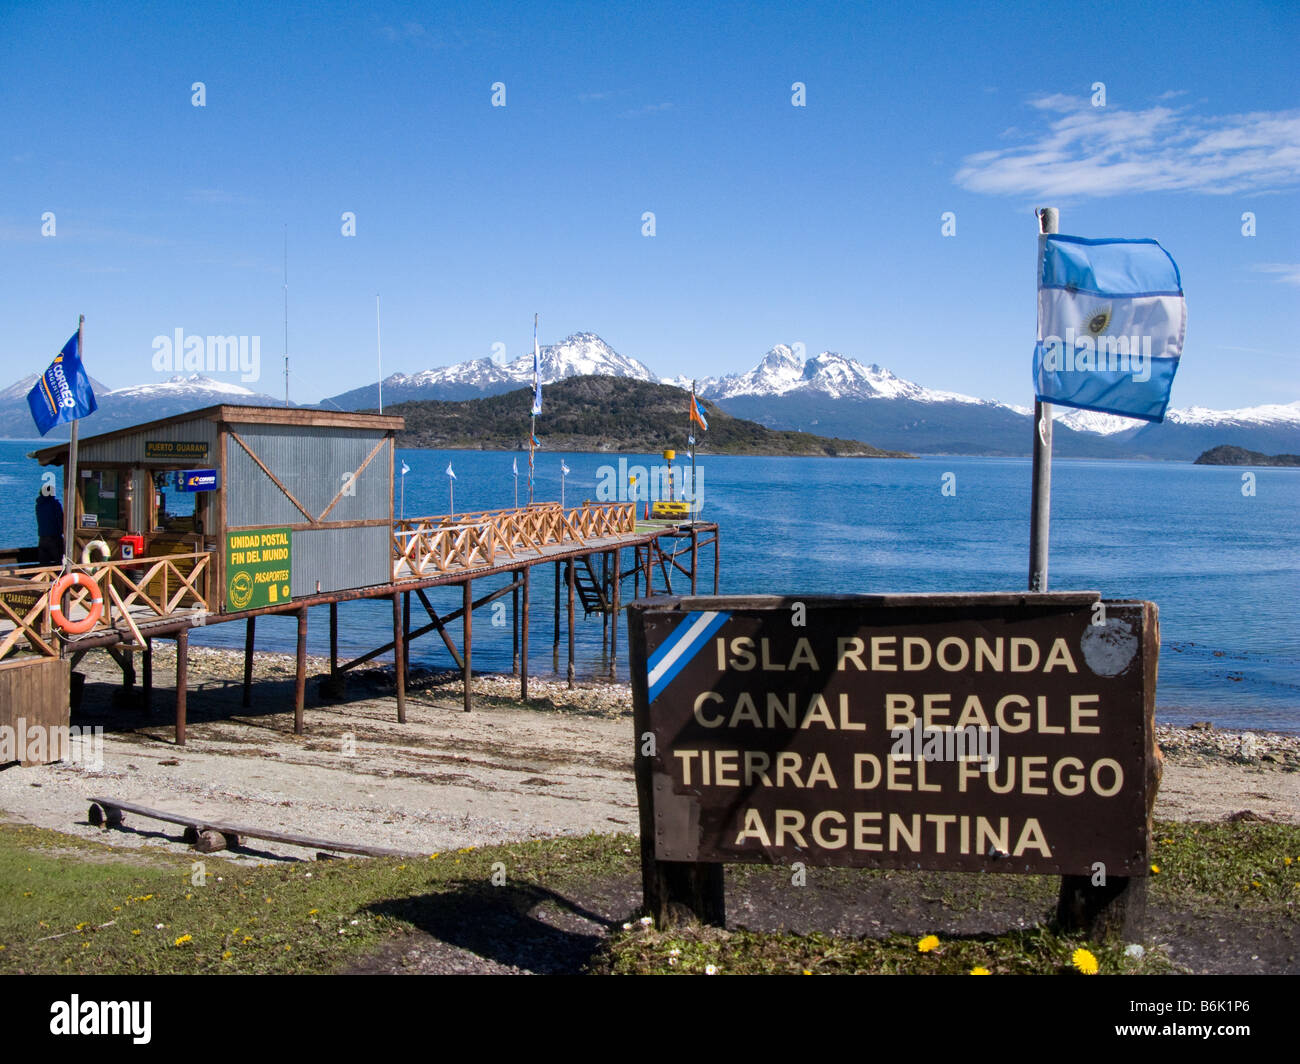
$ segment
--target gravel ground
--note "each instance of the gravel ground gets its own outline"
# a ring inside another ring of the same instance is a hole
[[[252,708],[240,706],[240,653],[191,647],[188,744],[174,747],[171,726],[174,649],[155,651],[155,706],[152,717],[117,693],[121,675],[105,655],[90,655],[79,667],[88,680],[77,724],[104,726],[103,763],[99,770],[77,761],[0,771],[0,815],[129,847],[162,847],[189,853],[174,826],[128,816],[127,831],[103,833],[86,822],[89,797],[99,795],[177,813],[337,841],[375,844],[416,854],[515,840],[581,833],[637,830],[637,808],[633,783],[630,693],[625,684],[585,684],[570,692],[563,683],[530,679],[531,706],[520,705],[516,677],[475,677],[476,712],[462,713],[459,674],[417,674],[407,695],[407,724],[397,724],[391,669],[379,667],[352,674],[345,702],[323,699],[317,679],[328,663],[310,662],[305,736],[292,734],[293,659],[260,653]],[[1160,727],[1157,734],[1167,760],[1155,812],[1161,818],[1214,820],[1248,811],[1263,818],[1300,822],[1300,736]],[[310,859],[314,851],[249,839],[242,860]]]

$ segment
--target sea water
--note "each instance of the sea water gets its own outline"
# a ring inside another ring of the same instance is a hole
[[[1300,731],[1300,549],[1300,469],[1255,469],[1252,494],[1238,467],[1203,467],[1186,463],[1056,459],[1054,464],[1049,585],[1054,590],[1097,590],[1109,598],[1148,598],[1159,606],[1162,641],[1157,699],[1158,719],[1171,724],[1209,718],[1219,727]],[[929,457],[913,460],[701,456],[696,461],[705,519],[721,525],[721,592],[782,594],[1018,591],[1027,588],[1030,473],[1028,458]],[[526,456],[500,452],[401,450],[411,472],[395,486],[395,506],[410,516],[443,513],[449,506],[448,462],[452,463],[457,511],[510,507],[515,501],[512,462],[518,457],[520,501],[527,500]],[[0,548],[34,544],[39,467],[24,455],[38,444],[0,440]],[[572,471],[563,480],[566,503],[594,500],[619,456],[542,452],[537,456],[535,499],[560,499],[562,459]],[[540,677],[565,674],[567,634],[554,654],[552,566],[532,571],[530,672]],[[340,605],[340,653],[359,654],[391,639],[392,603],[381,600]],[[474,615],[475,670],[510,671],[512,650],[509,595]],[[607,675],[599,615],[584,619],[578,606],[577,666],[580,679]],[[256,628],[259,648],[292,651],[296,632],[294,617],[263,617]],[[442,641],[432,634],[412,644],[412,664],[435,669],[454,667]],[[210,625],[190,637],[198,645],[242,647],[243,625]],[[326,608],[310,611],[309,650],[327,653]],[[429,596],[440,613],[460,607],[460,588],[430,589]],[[711,548],[702,552],[702,592],[712,591]],[[626,628],[619,634],[618,677],[626,680]],[[475,581],[476,598],[507,581]],[[630,464],[663,464],[658,456],[627,456]],[[423,609],[413,600],[412,625],[422,624]],[[631,551],[623,551],[623,568],[631,568]],[[690,590],[679,575],[672,590]]]

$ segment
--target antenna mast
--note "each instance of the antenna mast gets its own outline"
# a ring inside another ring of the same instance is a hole
[[[284,366],[285,388],[285,403],[286,407],[290,405],[289,394],[289,357],[288,334],[288,295],[287,272],[287,223],[284,225],[284,278],[283,283],[284,305]]]

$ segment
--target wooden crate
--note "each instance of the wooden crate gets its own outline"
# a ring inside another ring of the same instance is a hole
[[[23,765],[41,764],[63,759],[66,754],[67,731],[70,721],[69,697],[70,667],[67,659],[26,657],[0,663],[0,728],[8,729],[0,740],[0,761],[20,760]],[[36,745],[30,740],[38,728],[44,731],[43,741]],[[36,758],[23,756],[35,752]]]

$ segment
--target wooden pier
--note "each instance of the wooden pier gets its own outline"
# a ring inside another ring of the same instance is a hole
[[[558,657],[562,629],[567,635],[567,680],[574,686],[577,614],[599,614],[611,676],[615,672],[626,581],[632,579],[632,598],[660,591],[698,592],[701,553],[712,548],[712,592],[719,592],[720,538],[716,523],[640,521],[631,502],[565,508],[554,502],[522,508],[414,518],[393,522],[391,579],[387,583],[304,595],[281,603],[242,611],[221,610],[212,591],[212,556],[206,552],[90,562],[79,568],[95,579],[105,599],[99,619],[85,635],[63,636],[53,628],[49,593],[62,571],[56,567],[20,567],[0,574],[0,659],[25,651],[45,656],[70,655],[73,667],[94,648],[111,654],[122,669],[124,688],[136,683],[135,654],[141,655],[144,702],[151,700],[153,640],[166,639],[177,643],[175,737],[182,746],[186,735],[188,638],[195,628],[236,621],[246,624],[242,701],[251,704],[256,622],[260,615],[295,615],[298,622],[294,707],[296,733],[305,731],[307,611],[314,606],[329,606],[331,690],[340,691],[347,673],[361,664],[392,654],[395,664],[397,718],[403,722],[411,643],[436,632],[464,678],[464,709],[472,709],[473,612],[506,596],[512,597],[513,670],[519,677],[521,699],[528,700],[532,588],[538,566],[553,567],[554,649]],[[361,599],[391,599],[393,638],[350,661],[340,661],[338,651],[339,605]],[[440,616],[425,589],[456,585],[462,587],[461,606]],[[64,615],[75,621],[88,615],[89,592],[74,587],[65,598]],[[502,577],[509,581],[475,598],[475,582]],[[425,615],[412,619],[412,596]],[[459,647],[451,627],[459,622]]]
[[[404,426],[402,417],[301,408],[220,405],[84,438],[75,477],[67,444],[49,446],[30,455],[44,466],[62,466],[76,572],[94,579],[97,588],[59,586],[61,601],[51,601],[64,568],[30,565],[32,551],[0,552],[0,660],[23,653],[71,659],[73,666],[92,649],[103,649],[118,662],[126,689],[136,682],[135,656],[141,655],[145,704],[151,696],[155,639],[176,641],[176,741],[185,743],[189,634],[197,627],[244,621],[244,705],[250,705],[257,617],[292,614],[297,620],[295,731],[304,731],[308,610],[321,604],[329,607],[330,669],[326,690],[338,695],[350,670],[384,655],[395,658],[397,718],[403,722],[411,643],[435,632],[464,677],[464,709],[472,707],[473,612],[508,595],[513,603],[513,664],[524,700],[528,698],[530,609],[537,567],[554,567],[554,654],[559,663],[562,583],[567,591],[568,681],[574,683],[577,610],[602,616],[602,646],[615,669],[624,583],[631,577],[633,599],[641,592],[698,590],[700,551],[713,546],[713,593],[718,593],[719,529],[712,523],[638,520],[636,502],[538,503],[516,508],[404,519],[394,513],[396,438]],[[391,599],[392,639],[348,662],[339,662],[339,606],[360,599]],[[426,590],[449,584],[462,587],[459,607],[440,616]],[[502,578],[508,582],[475,598],[475,584]],[[412,620],[412,595],[423,613]],[[459,621],[459,646],[451,629]]]

